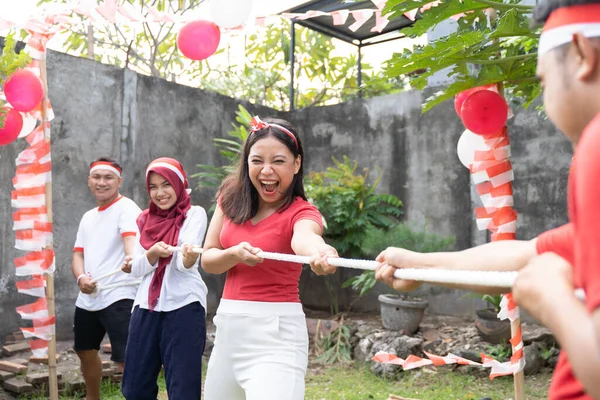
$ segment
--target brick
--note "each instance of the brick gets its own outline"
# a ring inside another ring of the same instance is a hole
[[[17,343],[3,346],[3,353],[7,356],[13,356],[19,353],[27,351],[30,351],[29,343],[25,342],[19,342]]]
[[[110,381],[113,383],[121,383],[122,381],[123,375],[118,373],[116,373],[110,377]]]
[[[11,342],[12,343],[21,341],[25,340],[23,333],[20,331],[18,331],[5,337],[5,343]]]
[[[102,352],[105,353],[109,354],[113,351],[112,350],[111,344],[103,344],[101,347]]]
[[[0,382],[3,382],[15,376],[15,374],[10,372],[0,370]]]
[[[16,359],[14,359],[8,360],[13,363],[22,365],[27,366],[29,362],[29,361],[24,359],[18,358]]]
[[[8,361],[0,361],[0,370],[17,374],[22,373],[27,371],[27,366],[25,366]]]
[[[102,360],[102,369],[108,369],[112,368],[113,365],[111,361],[109,360]]]
[[[105,377],[111,377],[115,374],[115,370],[114,370],[111,368],[107,369],[103,369],[102,372],[102,376]]]
[[[36,385],[47,383],[49,382],[49,372],[44,372],[27,374],[26,377],[26,381],[29,383]],[[57,374],[57,379],[59,382],[62,378],[62,375],[59,371]]]
[[[47,365],[48,363],[48,358],[47,356],[41,357],[30,356],[29,361],[31,363],[39,364],[43,364]],[[56,357],[56,362],[58,363],[60,359],[60,355],[57,354]]]
[[[4,382],[3,386],[5,390],[18,394],[22,394],[31,393],[34,389],[33,385],[30,384],[19,378],[11,378]]]

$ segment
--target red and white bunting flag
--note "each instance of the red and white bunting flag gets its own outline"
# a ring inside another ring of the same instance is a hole
[[[143,22],[144,20],[144,16],[140,14],[137,10],[135,10],[131,4],[126,2],[122,6],[118,6],[117,8],[118,12],[128,20],[134,22]]]
[[[403,365],[402,364],[403,370],[407,370],[421,367],[429,365],[433,365],[433,361],[428,359],[424,359],[417,356],[411,354],[405,361]]]
[[[17,307],[16,306],[16,311],[20,314],[23,319],[33,320],[34,319],[47,318],[48,316],[47,301],[45,297],[43,298],[39,298],[36,302]]]
[[[372,360],[378,362],[382,363],[393,364],[401,366],[404,364],[405,360],[395,355],[390,353],[386,353],[382,351],[378,351],[372,358]]]
[[[13,230],[29,229],[33,229],[35,221],[42,222],[47,222],[48,220],[47,210],[45,206],[40,206],[42,207],[17,209],[12,215],[13,219]]]
[[[48,356],[48,341],[43,339],[34,339],[29,341],[30,347],[34,357],[39,358],[43,358]]]
[[[95,8],[97,12],[101,15],[108,21],[112,23],[116,23],[117,1],[115,0],[105,0],[103,3]]]
[[[337,26],[340,25],[344,25],[349,15],[349,10],[339,10],[331,13],[333,24]]]
[[[41,297],[41,298],[46,297],[46,293],[45,289],[46,285],[46,280],[40,275],[38,275],[29,280],[16,281],[16,286],[19,293],[27,294],[32,296]]]
[[[25,276],[47,274],[53,273],[55,269],[54,252],[52,249],[47,249],[40,251],[27,253],[25,256],[14,259],[14,263],[16,268],[16,276]]]
[[[434,366],[449,365],[453,364],[466,365],[481,366],[482,364],[460,357],[450,353],[445,357],[438,356],[427,352],[423,352],[432,362]]]
[[[15,189],[29,188],[39,186],[51,182],[51,163],[40,164],[38,163],[17,166],[15,176],[13,179],[13,185]]]
[[[26,141],[32,146],[36,145],[37,144],[45,139],[44,132],[44,128],[41,123],[31,134],[26,137]],[[49,126],[48,122],[44,125]]]
[[[356,21],[347,28],[353,32],[355,32],[369,20],[373,15],[375,10],[369,9],[364,10],[356,10],[350,12]]]
[[[16,165],[19,166],[25,164],[32,164],[37,162],[43,164],[50,162],[50,143],[42,140],[27,148],[20,153],[19,154],[16,160]]]
[[[512,322],[520,317],[519,309],[517,305],[514,301],[511,293],[504,295],[501,301],[500,306],[500,311],[498,314],[498,318],[501,320],[508,319]]]
[[[51,316],[51,317],[36,319],[33,320],[33,327],[29,327],[25,328],[21,327],[20,330],[22,331],[25,338],[30,338],[35,337],[46,340],[50,340],[55,334],[55,316]]]
[[[483,204],[486,209],[508,207],[514,205],[512,186],[510,183],[495,187],[489,182],[484,182],[475,186]]]
[[[19,189],[12,191],[11,196],[11,206],[14,208],[35,208],[44,206],[46,203],[46,189],[45,185],[35,187]]]
[[[479,184],[488,181],[490,181],[494,187],[500,186],[506,183],[514,180],[514,173],[510,161],[507,160],[491,165],[484,170],[479,172],[473,173],[471,175],[474,183]]]
[[[515,233],[505,232],[497,232],[491,234],[491,241],[511,240],[516,240],[516,235]]]
[[[48,222],[42,222],[34,221],[33,229],[19,230],[15,232],[15,248],[26,251],[40,251],[44,248],[51,245],[53,241],[52,223]]]
[[[382,15],[381,10],[377,10],[375,13],[376,18],[376,22],[375,26],[371,29],[371,32],[382,32],[384,28],[388,25],[389,21],[387,17],[383,16]]]

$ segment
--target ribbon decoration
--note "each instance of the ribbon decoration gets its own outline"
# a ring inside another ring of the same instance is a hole
[[[143,15],[129,3],[119,6],[116,0],[106,0],[99,4],[94,0],[82,0],[73,5],[59,4],[48,5],[45,9],[46,16],[42,18],[31,17],[23,27],[32,35],[25,50],[36,59],[45,59],[45,47],[49,39],[56,33],[77,22],[72,16],[74,14],[89,19],[92,23],[121,24],[161,23],[184,24],[198,18],[197,16],[176,14],[160,11],[154,6],[148,8],[147,15]],[[317,17],[328,16],[332,18],[334,25],[344,25],[350,13],[356,21],[348,28],[354,33],[375,15],[376,22],[371,32],[382,32],[389,20],[380,13],[388,0],[372,0],[377,9],[370,8],[358,10],[339,10],[328,12],[312,10],[302,13],[282,13],[276,16],[257,16],[253,22],[255,26],[263,26],[270,20],[285,18],[303,20]],[[0,31],[17,27],[15,22],[0,18]],[[410,21],[414,21],[416,10],[404,14]],[[227,28],[220,31],[238,31],[238,28]]]
[[[48,344],[55,332],[55,316],[49,316],[46,288],[46,276],[54,274],[55,262],[54,252],[51,248],[53,237],[53,226],[49,219],[46,195],[46,184],[51,182],[51,159],[50,142],[46,140],[50,128],[49,123],[43,121],[43,99],[38,106],[28,113],[21,113],[25,123],[19,137],[25,138],[29,146],[19,153],[15,161],[16,171],[12,181],[14,189],[11,194],[11,206],[16,210],[12,213],[15,236],[15,248],[27,252],[22,256],[14,259],[16,276],[30,278],[16,281],[16,286],[19,293],[37,297],[35,302],[17,307],[16,310],[24,320],[31,320],[33,326],[20,328],[26,338],[38,338],[28,341],[35,357],[45,357],[48,353]],[[46,21],[31,20],[26,23],[26,28],[30,35],[25,49],[34,59],[26,68],[40,76],[39,60],[45,59],[47,41],[62,27],[56,25],[57,18],[47,18]],[[53,118],[53,113],[48,100],[45,106],[47,122]]]
[[[490,380],[493,380],[495,377],[514,374],[524,368],[524,359],[521,358],[517,363],[513,364],[510,361],[502,363],[482,353],[480,355],[483,363],[480,363],[449,353],[444,357],[425,352],[424,353],[427,358],[422,358],[411,354],[408,358],[404,359],[394,354],[381,351],[375,354],[370,360],[384,364],[399,365],[404,371],[431,365],[436,366],[451,365],[455,364],[460,365],[477,366],[491,369],[490,374]]]

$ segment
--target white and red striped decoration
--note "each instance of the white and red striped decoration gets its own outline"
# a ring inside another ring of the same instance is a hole
[[[16,210],[12,213],[15,236],[15,248],[25,251],[25,254],[14,259],[16,276],[30,278],[16,281],[17,292],[37,297],[37,301],[17,307],[16,310],[24,320],[32,320],[33,326],[21,328],[26,338],[36,338],[28,342],[35,356],[42,357],[48,355],[48,344],[55,332],[55,316],[49,316],[46,289],[46,277],[55,271],[54,252],[51,247],[53,240],[53,227],[49,220],[46,193],[46,184],[51,182],[51,160],[50,141],[46,139],[50,128],[49,123],[42,121],[42,101],[34,110],[23,115],[25,123],[19,137],[25,138],[29,145],[26,149],[19,153],[15,161],[16,172],[12,181],[14,189],[11,194],[11,206]],[[47,32],[37,32],[38,28],[44,30],[44,23],[28,25],[31,35],[27,48],[36,50],[29,54],[42,60],[45,56],[45,44],[52,34]],[[40,76],[39,61],[35,60],[27,68]],[[50,120],[53,116],[50,104],[46,103],[46,119]]]

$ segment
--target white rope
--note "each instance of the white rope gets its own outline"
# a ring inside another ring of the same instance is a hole
[[[142,281],[141,279],[135,281],[118,283],[105,285],[101,286],[97,286],[94,291],[94,292],[91,293],[92,297],[97,297],[100,291],[103,290],[108,290],[122,287],[135,286],[139,285]]]
[[[427,282],[440,283],[505,288],[511,288],[518,275],[518,272],[482,271],[458,270],[428,269],[397,269],[393,276],[399,279]],[[356,259],[348,259],[333,257],[328,257],[327,262],[333,266],[365,270],[375,270],[379,264],[377,261]],[[305,264],[309,264],[311,257],[278,253],[266,252],[261,251],[256,255],[259,257],[272,260]],[[199,254],[204,250],[196,246],[192,251]],[[172,247],[171,251],[181,251],[181,247]]]

